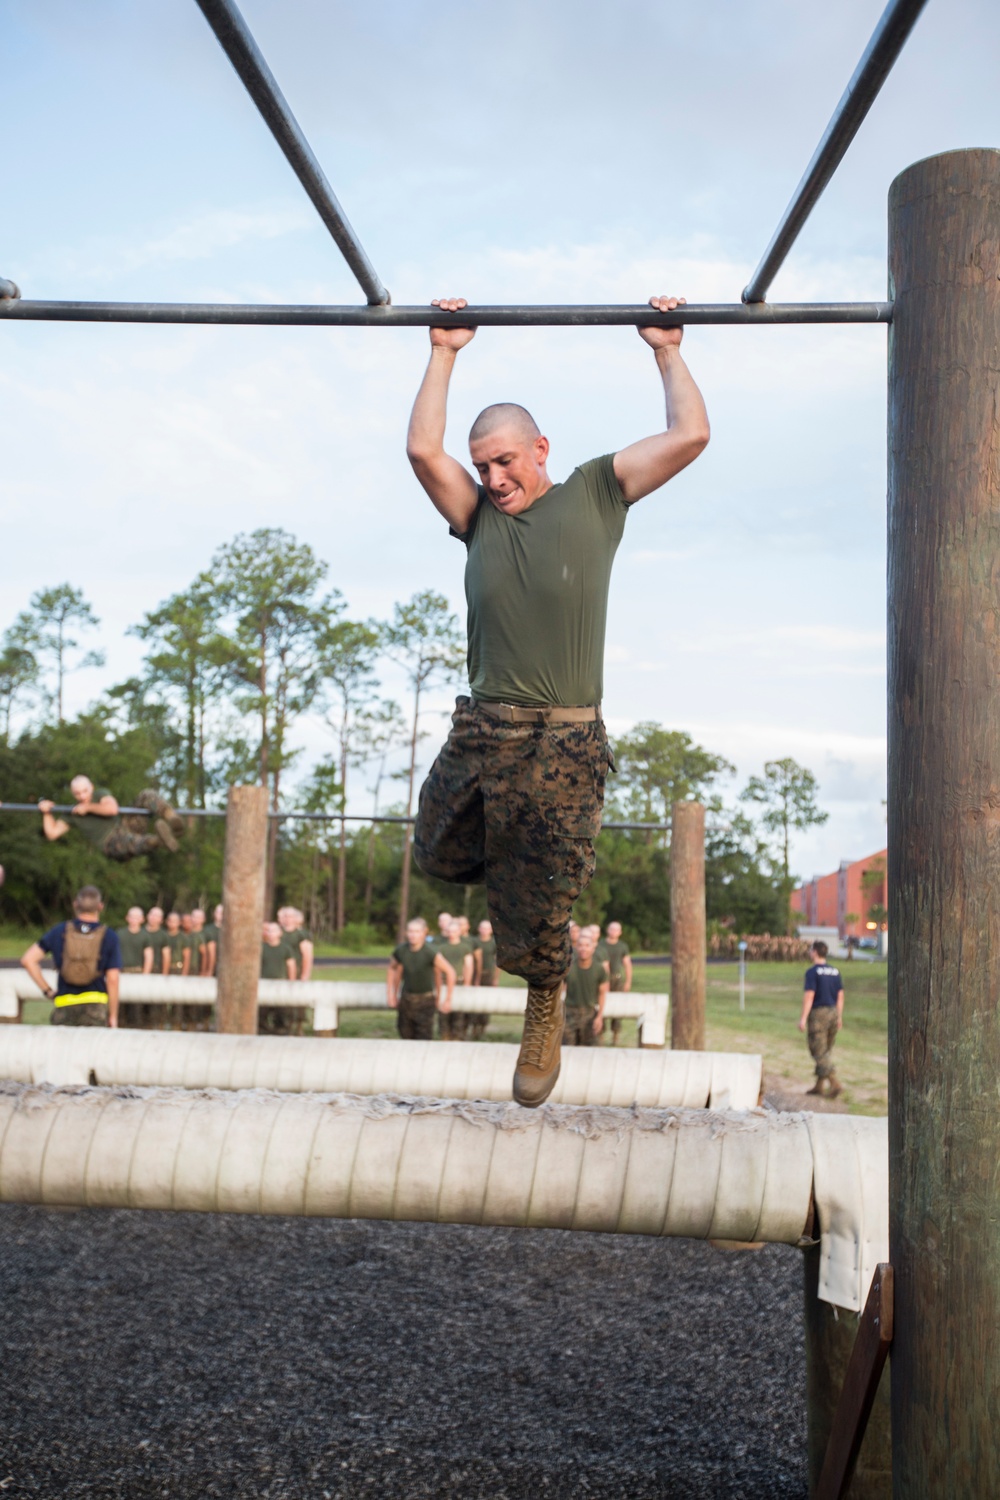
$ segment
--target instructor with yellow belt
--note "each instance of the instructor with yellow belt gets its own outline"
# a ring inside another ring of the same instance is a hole
[[[119,979],[122,966],[121,948],[117,932],[101,922],[103,899],[96,886],[84,886],[74,899],[74,919],[55,925],[25,952],[20,963],[45,996],[54,1002],[50,1023],[57,1025],[118,1027]],[[47,955],[53,958],[57,971],[57,981],[53,987],[41,967],[42,959]]]
[[[514,1099],[529,1107],[544,1102],[558,1078],[563,1027],[562,987],[571,959],[568,925],[574,903],[592,877],[610,752],[601,713],[605,624],[612,563],[631,507],[691,463],[708,443],[709,427],[703,399],[680,354],[681,326],[642,327],[639,334],[654,352],[667,412],[663,431],[576,467],[563,483],[553,483],[547,472],[549,442],[526,409],[509,401],[487,407],[477,418],[468,437],[472,471],[444,450],[448,390],[456,356],[476,330],[462,326],[463,298],[435,303],[456,325],[431,329],[431,358],[412,413],[406,450],[417,478],[466,551],[470,696],[459,697],[448,738],[421,791],[413,846],[418,865],[428,875],[459,884],[485,883],[499,966],[529,982],[525,1025],[513,1082]],[[658,312],[674,312],[684,299],[651,298]]]

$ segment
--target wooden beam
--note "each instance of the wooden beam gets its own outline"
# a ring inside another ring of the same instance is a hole
[[[997,1495],[1000,1368],[995,1345],[1000,1317],[1000,1121],[996,1104],[1000,1067],[1000,674],[1000,463],[998,459],[998,375],[1000,356],[1000,150],[976,149],[930,157],[905,170],[893,183],[889,199],[889,277],[896,299],[889,349],[888,579],[889,1091],[890,1256],[897,1278],[897,1334],[891,1362],[894,1500]]]
[[[824,1464],[813,1500],[843,1500],[848,1491],[893,1336],[893,1274],[891,1265],[882,1262],[877,1267],[859,1325],[833,1421]]]
[[[671,1045],[674,1050],[705,1050],[706,944],[704,806],[691,800],[673,804],[670,858],[671,895]]]
[[[228,794],[223,879],[223,916],[218,973],[216,1030],[225,1033],[257,1034],[258,995],[265,896],[267,830],[268,826],[267,789],[261,786],[233,786]]]

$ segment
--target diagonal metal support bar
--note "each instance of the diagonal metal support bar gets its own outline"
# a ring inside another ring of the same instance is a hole
[[[0,303],[0,322],[27,320],[110,323],[329,326],[360,326],[390,328],[443,326],[548,327],[724,325],[764,326],[797,324],[889,323],[892,315],[891,302],[789,304],[687,304],[665,314],[643,305],[469,306],[454,315],[429,306],[375,306],[145,303],[21,300]]]
[[[813,209],[843,158],[900,53],[925,5],[927,0],[890,0],[803,176],[758,266],[742,295],[745,303],[758,303],[762,301]]]
[[[234,0],[197,0],[198,5],[281,149],[350,267],[370,304],[381,305],[390,302],[389,293],[380,281],[283,95]]]

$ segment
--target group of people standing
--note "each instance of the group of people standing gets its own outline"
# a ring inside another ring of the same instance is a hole
[[[397,1028],[402,1039],[433,1040],[436,1015],[439,1040],[482,1040],[490,1020],[489,1014],[461,1010],[462,987],[495,987],[498,981],[496,946],[491,923],[484,919],[473,936],[469,919],[442,912],[438,918],[438,936],[432,936],[424,918],[413,918],[407,925],[405,942],[397,946],[390,959],[387,976],[387,1001],[397,1013]],[[604,1028],[604,1013],[608,992],[626,992],[632,987],[632,960],[619,922],[611,922],[603,938],[598,923],[583,928],[572,922],[570,929],[573,958],[564,988],[565,1016],[563,1039],[565,1045],[599,1045]],[[618,1044],[622,1022],[617,1017],[611,1020],[611,1045]]]

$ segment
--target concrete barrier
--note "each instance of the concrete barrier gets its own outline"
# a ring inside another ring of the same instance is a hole
[[[878,1260],[887,1258],[887,1122],[850,1116],[549,1106],[535,1111],[497,1103],[322,1095],[123,1088],[56,1088],[0,1083],[0,1202],[487,1224],[800,1244],[815,1202],[821,1233],[820,1298],[857,1312]]]
[[[384,982],[260,980],[259,1001],[261,1005],[312,1008],[314,1035],[335,1036],[339,1026],[339,1011],[346,1009],[388,1009]],[[120,993],[121,1001],[170,1005],[215,1005],[217,981],[213,978],[122,974]],[[637,1019],[643,1048],[665,1046],[669,1000],[667,995],[634,992],[608,995],[605,1018]],[[508,987],[469,987],[456,990],[454,1009],[472,1013],[522,1015],[525,1009],[527,989]],[[44,998],[28,975],[21,969],[0,971],[0,1021],[18,1021],[23,1000]]]
[[[23,1083],[178,1086],[192,1088],[271,1088],[286,1092],[392,1093],[455,1099],[508,1100],[517,1046],[497,1043],[424,1042],[366,1039],[319,1040],[289,1037],[224,1036],[204,1033],[27,1026],[0,1028],[0,1077]],[[758,1055],[617,1048],[566,1048],[553,1103],[656,1107],[753,1108],[759,1100],[763,1059]]]

